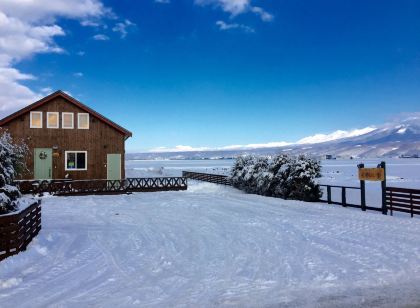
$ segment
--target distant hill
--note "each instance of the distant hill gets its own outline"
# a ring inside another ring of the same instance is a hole
[[[240,150],[219,150],[197,151],[146,153],[137,153],[127,154],[127,159],[210,159],[233,158],[239,155],[249,154],[264,155],[272,155],[280,153],[301,154],[308,154],[322,158],[328,155],[339,158],[367,158],[388,157],[411,156],[420,155],[420,118],[412,117],[396,123],[386,124],[368,133],[353,137],[344,138],[332,141],[308,144],[293,144],[285,146],[268,148],[259,148]]]

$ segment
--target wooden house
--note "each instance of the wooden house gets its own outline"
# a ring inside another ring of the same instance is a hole
[[[58,91],[0,120],[0,127],[9,131],[15,141],[23,140],[28,146],[30,151],[27,160],[28,173],[22,179],[108,179],[112,180],[125,178],[125,141],[132,136],[132,133],[93,110],[62,91]]]

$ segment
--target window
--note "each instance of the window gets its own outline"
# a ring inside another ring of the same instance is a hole
[[[41,128],[43,127],[42,124],[43,117],[41,116],[43,115],[42,112],[38,112],[34,111],[32,112],[30,112],[30,128]]]
[[[89,114],[87,113],[78,113],[78,129],[89,129]]]
[[[65,154],[65,169],[66,171],[70,171],[75,170],[73,171],[82,170],[87,170],[87,151],[66,151]]]
[[[59,113],[57,112],[47,112],[47,128],[59,128]]]
[[[73,129],[74,127],[74,114],[72,113],[67,113],[63,112],[62,115],[62,128],[65,129]]]

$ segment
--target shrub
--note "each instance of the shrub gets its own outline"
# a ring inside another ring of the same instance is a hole
[[[238,157],[232,169],[231,179],[233,186],[250,193],[254,193],[267,196],[272,196],[287,199],[291,199],[307,201],[317,201],[321,196],[321,191],[319,186],[316,182],[316,178],[320,177],[321,166],[319,161],[302,155],[297,157],[285,155],[279,155],[270,160],[264,157],[246,156]]]

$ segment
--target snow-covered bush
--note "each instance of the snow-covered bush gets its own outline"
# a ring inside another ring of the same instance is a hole
[[[233,186],[250,193],[254,193],[267,196],[272,196],[287,199],[291,199],[307,201],[317,201],[321,196],[321,191],[319,186],[316,182],[316,178],[319,178],[321,169],[320,162],[311,158],[304,156],[293,157],[286,155],[279,155],[270,160],[264,157],[246,156],[238,157],[232,169],[231,177],[230,178]]]
[[[16,176],[22,173],[26,170],[25,160],[25,156],[28,150],[27,146],[23,143],[19,144],[14,144],[12,138],[9,133],[0,131],[0,214],[8,213],[17,209],[17,199],[19,198],[20,194],[19,190],[12,184]]]
[[[232,169],[232,170],[230,178],[233,185],[234,186],[242,190],[246,190],[247,185],[247,180],[249,177],[249,168],[253,165],[254,161],[254,157],[252,156],[239,156],[236,160]]]
[[[277,160],[273,161],[273,170],[277,170],[274,176],[270,192],[272,196],[280,197],[286,199],[292,199],[306,201],[317,201],[321,196],[321,190],[315,179],[321,177],[321,166],[319,161],[303,155],[297,157],[282,156]]]

